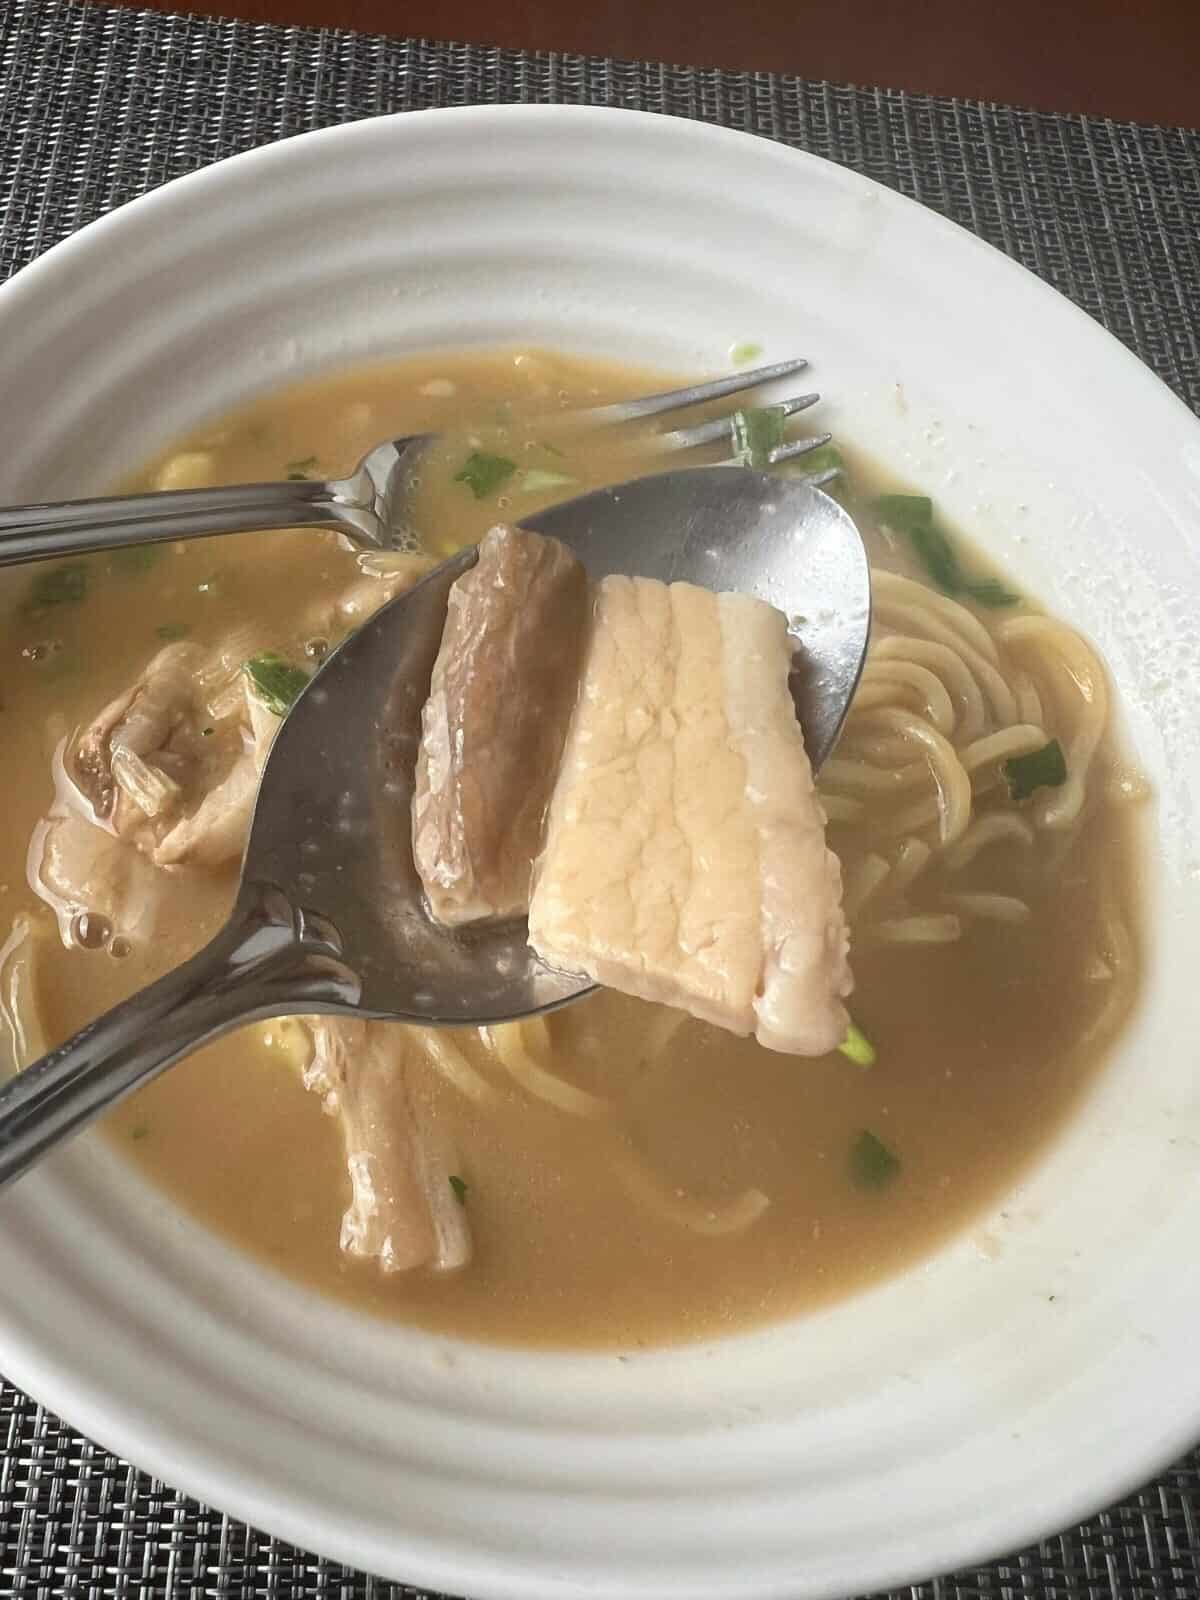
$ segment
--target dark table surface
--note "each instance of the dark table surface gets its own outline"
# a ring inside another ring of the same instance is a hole
[[[902,89],[1155,123],[1200,127],[1200,0],[740,0],[593,0],[589,5],[556,0],[127,0],[142,6],[287,24],[324,25],[379,33],[740,69],[770,70],[844,83]]]

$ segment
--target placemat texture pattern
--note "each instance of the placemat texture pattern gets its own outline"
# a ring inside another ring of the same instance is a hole
[[[0,0],[0,279],[93,218],[164,180],[250,147],[307,129],[385,112],[456,104],[542,101],[601,104],[672,113],[746,130],[843,163],[947,214],[1035,270],[1125,341],[1197,412],[1200,403],[1200,134],[755,74],[722,72],[106,10],[57,0]],[[358,1574],[294,1549],[195,1503],[100,1450],[9,1386],[0,1391],[0,1594],[19,1600],[111,1596],[118,1600],[357,1596],[410,1600],[418,1591]],[[1195,1600],[1200,1594],[1200,1451],[1115,1509],[1006,1561],[907,1590],[917,1600],[969,1600],[1044,1595],[1059,1600]],[[1003,329],[982,330],[980,359]]]

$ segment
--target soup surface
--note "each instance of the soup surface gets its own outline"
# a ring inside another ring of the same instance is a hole
[[[304,1024],[251,1026],[186,1061],[113,1114],[108,1134],[173,1199],[280,1270],[373,1311],[473,1337],[546,1344],[635,1345],[709,1335],[805,1309],[904,1267],[997,1200],[1061,1123],[1130,1011],[1137,990],[1139,934],[1133,882],[1142,787],[1115,750],[1102,669],[1087,646],[990,573],[978,553],[946,536],[927,502],[890,500],[870,465],[851,456],[836,489],[861,523],[877,574],[871,660],[843,741],[819,779],[844,873],[856,985],[850,1010],[877,1055],[869,1069],[839,1054],[815,1061],[786,1057],[643,1003],[604,992],[514,1037],[525,1059],[553,1080],[510,1073],[488,1041],[464,1032],[451,1041],[487,1094],[463,1095],[414,1039],[410,1078],[425,1115],[452,1134],[474,1258],[458,1272],[387,1272],[338,1245],[350,1189],[338,1124],[303,1085]],[[0,576],[12,662],[3,698],[9,754],[0,873],[4,919],[15,925],[0,970],[10,1053],[25,1060],[197,949],[228,912],[236,878],[231,865],[156,867],[162,897],[153,936],[77,917],[65,928],[33,886],[57,753],[170,642],[189,640],[238,665],[266,648],[308,668],[335,639],[313,633],[313,604],[387,571],[321,533],[234,536]],[[422,459],[413,492],[412,547],[441,557],[502,520],[647,468],[633,438],[563,432],[555,420],[572,407],[669,386],[664,376],[576,358],[510,350],[431,355],[283,390],[198,433],[134,480],[162,487],[344,472],[379,438],[429,430],[443,437]],[[495,484],[463,469],[483,456],[513,468]]]

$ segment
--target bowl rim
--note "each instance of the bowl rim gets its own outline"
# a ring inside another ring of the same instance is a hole
[[[256,174],[263,180],[308,152],[379,139],[380,132],[456,124],[593,124],[598,131],[639,120],[654,137],[678,138],[715,148],[718,143],[744,148],[753,135],[665,114],[575,105],[487,105],[403,112],[305,132],[228,158],[175,179],[98,219],[56,244],[0,287],[0,317],[21,311],[24,299],[43,297],[60,271],[74,268],[98,245],[119,237],[133,213],[140,221],[183,198],[200,203],[219,193],[232,174]],[[304,1548],[314,1529],[309,1509],[236,1474],[215,1453],[162,1418],[113,1410],[103,1387],[90,1387],[68,1368],[60,1368],[31,1340],[21,1338],[0,1310],[3,1364],[14,1380],[45,1404],[65,1407],[73,1420],[100,1443],[207,1503],[236,1505],[236,1514]],[[1015,1505],[997,1507],[983,1545],[975,1527],[946,1531],[939,1555],[939,1571],[1002,1555],[1045,1534],[1047,1528],[1069,1525],[1140,1484],[1190,1446],[1200,1432],[1200,1414],[1168,1417],[1130,1448],[1119,1471],[1096,1464],[1093,1479],[1074,1488],[1065,1481],[1050,1511]],[[1200,424],[1183,401],[1110,332],[1025,267],[953,221],[864,176],[783,144],[758,140],[762,161],[812,163],[848,187],[873,192],[881,205],[920,215],[924,231],[938,229],[961,250],[968,240],[994,272],[1011,268],[1011,281],[1054,307],[1059,322],[1069,314],[1092,341],[1104,336],[1110,362],[1119,356],[1127,403],[1155,406],[1163,427],[1174,426],[1193,446],[1200,437]],[[476,1572],[467,1581],[472,1592],[513,1598],[574,1592],[571,1581],[545,1582],[532,1575]],[[427,1547],[414,1554],[407,1580],[454,1590],[464,1586],[462,1563],[442,1564]],[[928,1575],[914,1549],[911,1560],[869,1573],[872,1587],[890,1586]],[[363,1546],[350,1531],[321,1529],[322,1548],[357,1566]]]

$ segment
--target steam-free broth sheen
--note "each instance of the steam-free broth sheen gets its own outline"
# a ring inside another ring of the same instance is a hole
[[[112,1115],[107,1134],[151,1180],[197,1217],[282,1271],[368,1310],[471,1337],[556,1345],[639,1345],[710,1335],[802,1311],[903,1268],[1003,1197],[1078,1100],[1135,1000],[1141,939],[1134,888],[1142,784],[1118,759],[1103,677],[1088,647],[1019,597],[915,501],[878,503],[889,486],[851,456],[840,487],[868,539],[878,578],[872,661],[842,744],[818,781],[844,871],[856,986],[849,1010],[878,1057],[868,1069],[837,1053],[817,1061],[787,1057],[635,1000],[601,993],[492,1048],[472,1031],[452,1040],[488,1091],[483,1104],[460,1091],[417,1050],[406,1079],[423,1121],[453,1141],[455,1193],[473,1242],[473,1259],[457,1271],[386,1272],[338,1245],[351,1188],[337,1121],[302,1084],[303,1024],[252,1026],[187,1060]],[[225,538],[0,575],[11,657],[3,704],[8,756],[0,915],[16,924],[2,971],[8,1046],[18,1058],[56,1041],[196,949],[221,924],[233,898],[235,863],[171,867],[155,939],[76,919],[66,948],[53,912],[27,881],[27,850],[52,802],[54,754],[174,641],[248,657],[266,647],[309,671],[334,638],[313,633],[314,604],[363,580],[358,558],[331,535],[300,532]],[[669,386],[663,375],[574,357],[505,350],[434,354],[284,389],[202,430],[130,482],[140,488],[337,474],[382,437],[434,429],[445,437],[421,462],[413,503],[413,547],[441,557],[503,520],[647,468],[634,439],[563,432],[559,419],[572,407]],[[1067,778],[1014,797],[1033,776],[1055,738]],[[511,463],[500,483],[460,476],[473,457]],[[549,1101],[541,1073],[567,1088]]]

